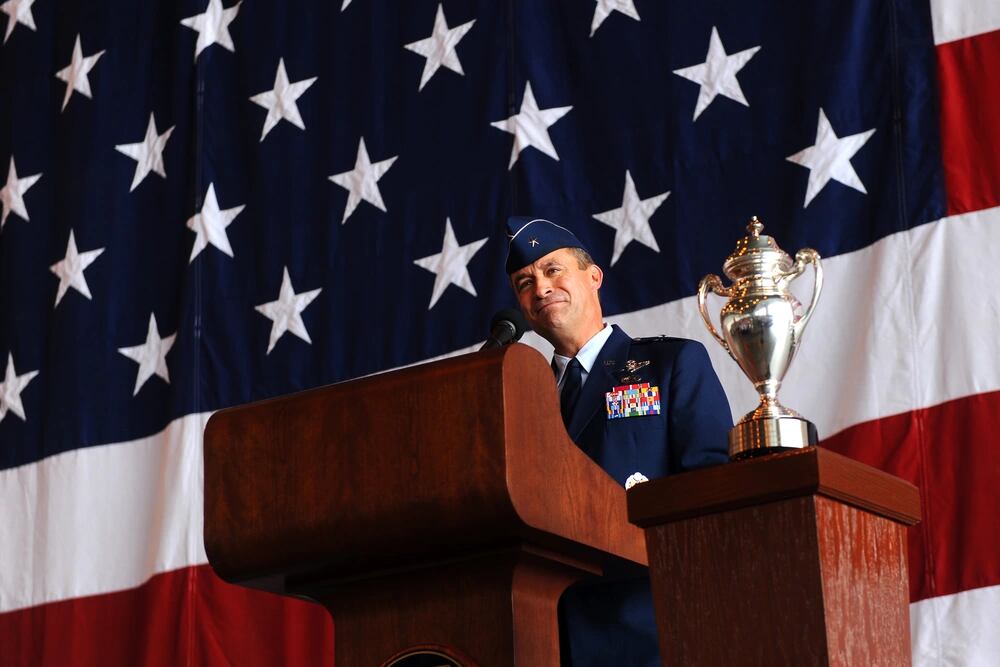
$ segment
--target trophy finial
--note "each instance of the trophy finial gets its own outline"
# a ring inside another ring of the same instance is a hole
[[[749,224],[747,230],[754,238],[759,237],[760,233],[764,230],[764,225],[761,223],[756,215],[752,216]]]

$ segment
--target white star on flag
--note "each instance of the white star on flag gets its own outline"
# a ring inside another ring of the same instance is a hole
[[[267,109],[268,113],[264,123],[260,139],[261,143],[267,134],[283,119],[289,122],[300,129],[305,130],[305,125],[300,115],[296,102],[299,97],[318,79],[315,77],[290,83],[284,65],[283,58],[280,58],[272,90],[263,92],[248,98],[253,102]]]
[[[629,171],[626,170],[622,204],[620,208],[592,215],[595,219],[615,229],[613,253],[610,265],[614,266],[629,243],[636,240],[659,254],[660,250],[652,232],[649,219],[669,195],[669,191],[644,199],[640,199]]]
[[[785,159],[810,169],[803,208],[807,207],[831,179],[867,194],[865,187],[855,171],[850,161],[874,133],[875,129],[842,137],[836,135],[822,108],[820,107],[815,144]]]
[[[572,106],[543,109],[539,109],[529,83],[527,81],[519,113],[504,120],[492,122],[491,126],[514,135],[513,149],[508,169],[511,169],[522,151],[533,146],[550,157],[558,161],[559,157],[549,135],[548,128],[570,111]]]
[[[35,370],[21,375],[17,375],[14,364],[12,353],[9,353],[3,382],[0,382],[0,422],[4,419],[8,411],[12,412],[19,417],[22,421],[26,421],[26,417],[20,394],[39,371]]]
[[[443,4],[438,4],[433,31],[430,37],[404,45],[405,48],[424,57],[425,61],[421,79],[418,90],[422,89],[442,65],[461,75],[465,75],[456,51],[456,46],[474,24],[474,20],[452,28],[448,27],[443,11]]]
[[[399,156],[394,156],[375,163],[371,162],[362,136],[360,140],[355,165],[353,170],[329,176],[330,181],[348,190],[349,194],[342,219],[342,224],[346,223],[347,219],[354,211],[362,200],[367,201],[382,211],[387,212],[377,184]]]
[[[50,271],[60,278],[55,304],[56,308],[69,288],[72,287],[88,299],[92,298],[84,273],[85,269],[104,251],[104,247],[79,253],[76,244],[73,231],[71,229],[69,237],[65,258],[50,266]]]
[[[193,245],[189,263],[193,261],[200,252],[210,244],[230,257],[235,257],[229,241],[226,229],[246,206],[240,205],[224,210],[220,210],[213,184],[210,183],[200,212],[188,219],[186,226],[197,234]]]
[[[166,337],[160,337],[155,315],[151,312],[145,343],[136,346],[119,348],[119,352],[139,364],[133,396],[137,395],[138,391],[154,374],[160,377],[169,384],[169,376],[165,358],[175,341],[176,333]]]
[[[204,13],[180,20],[181,24],[198,32],[198,36],[195,49],[194,59],[197,60],[200,53],[213,44],[217,44],[234,53],[235,49],[229,30],[229,25],[237,16],[241,2],[237,3],[228,9],[223,9],[221,0],[210,0]]]
[[[173,125],[161,135],[157,132],[154,114],[151,113],[143,141],[135,143],[116,145],[115,150],[129,157],[137,162],[130,191],[134,191],[150,172],[154,172],[166,179],[164,163],[162,154],[173,130]]]
[[[24,25],[32,31],[36,30],[32,12],[32,6],[36,0],[8,0],[0,6],[0,10],[9,16],[4,41],[6,43],[18,23]]]
[[[67,84],[61,111],[65,109],[74,91],[78,92],[88,98],[92,98],[88,75],[106,50],[102,50],[85,58],[82,53],[81,36],[77,34],[70,64],[57,72],[55,76]]]
[[[592,37],[605,20],[612,12],[616,11],[625,15],[637,21],[641,21],[640,17],[634,5],[634,0],[596,0],[596,4],[592,21],[590,37]]]
[[[415,264],[436,275],[428,311],[434,306],[448,286],[452,284],[462,288],[473,296],[477,294],[468,271],[467,266],[471,259],[487,241],[488,237],[460,246],[457,241],[449,218],[446,218],[446,224],[442,246],[440,253],[415,260]]]
[[[318,296],[323,288],[319,288],[296,294],[293,288],[288,271],[287,266],[283,269],[283,277],[277,300],[255,306],[255,310],[270,319],[272,323],[267,354],[271,352],[285,332],[290,332],[311,345],[311,340],[301,315],[302,311]]]
[[[697,120],[699,116],[719,94],[749,107],[749,103],[744,95],[737,78],[739,72],[761,47],[757,46],[727,55],[718,33],[717,28],[713,25],[706,59],[703,63],[675,70],[672,72],[701,86],[694,113],[693,120]]]
[[[22,178],[18,178],[14,159],[12,155],[10,162],[7,181],[5,185],[0,191],[0,200],[3,210],[0,219],[0,230],[4,226],[10,213],[13,212],[26,221],[30,219],[23,198],[24,194],[38,181],[42,173]]]

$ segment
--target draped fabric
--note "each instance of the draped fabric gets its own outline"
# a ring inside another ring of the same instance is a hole
[[[210,414],[221,408],[471,350],[481,342],[493,311],[515,303],[504,269],[506,216],[539,214],[574,229],[606,272],[602,300],[607,317],[635,336],[663,334],[700,339],[709,350],[737,418],[756,404],[751,386],[704,328],[692,295],[701,276],[717,272],[754,214],[787,252],[812,246],[824,257],[825,288],[779,396],[817,425],[824,445],[906,478],[920,487],[924,520],[909,532],[912,635],[915,664],[991,664],[1000,653],[1000,539],[994,514],[1000,503],[1000,295],[992,275],[1000,261],[1000,12],[994,0],[768,2],[624,0],[288,0],[8,1],[0,2],[0,186],[0,665],[331,664],[334,628],[321,608],[226,585],[208,567],[202,540],[202,431]],[[792,288],[808,304],[809,271]],[[548,345],[530,333],[526,341],[548,354]]]

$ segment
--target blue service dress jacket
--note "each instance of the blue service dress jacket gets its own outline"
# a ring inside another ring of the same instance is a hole
[[[633,340],[616,325],[591,369],[566,427],[574,442],[621,485],[635,472],[650,479],[728,461],[727,434],[732,425],[728,401],[703,346],[694,340],[665,337]],[[618,578],[612,573],[604,579],[580,582],[566,591],[559,604],[563,664],[575,667],[621,665],[633,666],[660,665],[649,577]],[[647,383],[659,389],[660,413],[609,419],[605,394],[622,385]]]

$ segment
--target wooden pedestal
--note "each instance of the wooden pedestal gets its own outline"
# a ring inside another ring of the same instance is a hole
[[[335,641],[335,664],[340,667],[390,665],[415,651],[427,651],[445,656],[462,667],[504,665],[559,665],[557,602],[564,589],[579,577],[599,573],[599,569],[571,562],[554,554],[531,549],[513,548],[443,564],[338,586],[320,599],[335,619],[335,633],[345,641]],[[443,659],[433,664],[447,664]]]
[[[664,665],[910,665],[910,653],[905,527],[919,521],[919,495],[913,485],[834,453],[815,447],[697,471],[635,486],[628,494],[630,520],[646,529],[647,549]]]

